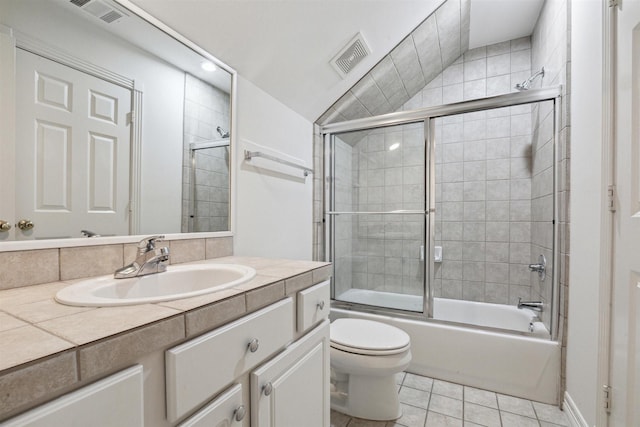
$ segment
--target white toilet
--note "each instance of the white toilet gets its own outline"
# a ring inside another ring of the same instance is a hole
[[[411,361],[410,338],[408,334],[400,329],[380,322],[360,319],[343,318],[335,320],[330,326],[331,404],[332,409],[354,417],[375,420],[393,420],[402,416],[395,379],[395,375],[406,369]]]

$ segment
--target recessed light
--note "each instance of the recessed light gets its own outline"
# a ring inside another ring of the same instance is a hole
[[[212,72],[216,70],[216,66],[211,62],[210,61],[206,61],[201,64],[202,69],[208,72]]]
[[[389,148],[389,151],[391,151],[395,150],[400,147],[400,143],[396,143],[392,144]]]

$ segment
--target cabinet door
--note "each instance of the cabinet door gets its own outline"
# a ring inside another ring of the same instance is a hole
[[[329,395],[329,321],[325,320],[308,334],[290,346],[286,350],[251,374],[251,427],[326,427],[330,426]]]
[[[245,415],[245,409],[242,398],[242,385],[236,384],[200,411],[183,423],[177,427],[238,427],[242,426],[242,421]]]
[[[137,365],[77,390],[23,414],[4,423],[0,423],[2,427],[109,427],[117,426],[138,427],[143,427],[143,369],[141,365]]]

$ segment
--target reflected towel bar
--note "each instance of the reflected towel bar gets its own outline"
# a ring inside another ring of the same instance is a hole
[[[272,161],[303,170],[304,176],[308,176],[308,174],[313,173],[313,169],[308,168],[302,165],[279,158],[259,151],[251,151],[244,149],[244,156],[245,160],[249,161],[254,157],[261,157]]]

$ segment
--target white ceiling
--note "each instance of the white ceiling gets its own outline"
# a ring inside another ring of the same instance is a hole
[[[470,38],[469,49],[474,48],[531,35],[545,0],[471,0],[471,7]]]
[[[151,0],[131,0],[136,4],[204,48],[215,56],[235,69],[238,73],[287,106],[309,120],[314,121],[441,4],[442,0]],[[503,3],[513,3],[521,6],[531,3],[542,4],[543,0],[460,0],[472,1],[471,12],[472,46],[482,46],[487,39],[494,43],[530,34],[537,19],[537,13],[532,18],[531,7],[511,7],[508,19],[502,19],[498,24],[485,22],[507,6]],[[343,80],[328,63],[358,31],[363,35],[372,52]],[[517,22],[517,25],[504,25],[506,21]],[[472,35],[475,21],[476,35]],[[522,14],[522,20],[514,19]]]

